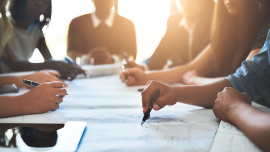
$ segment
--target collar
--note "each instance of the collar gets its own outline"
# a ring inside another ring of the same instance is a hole
[[[111,11],[108,17],[105,21],[101,21],[96,15],[94,11],[94,13],[91,13],[92,19],[93,24],[94,28],[97,28],[102,22],[108,26],[108,27],[112,27],[113,25],[115,14],[113,11]]]
[[[196,23],[191,25],[191,26],[188,25],[185,18],[184,18],[180,21],[179,25],[180,27],[184,27],[185,29],[189,31],[193,30]]]

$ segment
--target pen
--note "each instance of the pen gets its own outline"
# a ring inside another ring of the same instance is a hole
[[[124,59],[122,62],[122,70],[126,70],[128,67],[127,61],[128,59],[128,55],[125,51],[124,53],[123,51]],[[125,80],[129,79],[128,78],[128,75],[125,75]]]
[[[146,113],[144,113],[144,116],[142,120],[141,125],[141,127],[149,116],[155,102],[158,98],[160,94],[160,92],[161,91],[157,90],[154,95],[154,96],[150,102],[150,104],[148,109]]]
[[[65,60],[69,62],[68,63],[72,64],[73,66],[78,67],[78,66],[68,55],[67,57],[66,55]],[[85,72],[83,73],[86,78],[87,76],[87,74]]]
[[[145,89],[143,88],[139,89],[138,88],[138,92],[141,92]]]
[[[29,80],[25,80],[24,78],[23,82],[28,85],[35,87],[40,85],[42,84]],[[66,95],[70,95],[68,94],[66,93]]]

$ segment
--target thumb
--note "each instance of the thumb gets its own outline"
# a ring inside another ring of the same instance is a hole
[[[62,82],[58,81],[56,81],[48,83],[54,88],[63,88],[64,86]]]

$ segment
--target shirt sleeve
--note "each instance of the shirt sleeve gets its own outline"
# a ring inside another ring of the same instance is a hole
[[[270,68],[269,64],[270,54],[270,31],[269,31],[267,40],[266,40],[265,44],[261,50],[261,52],[255,55],[252,59],[252,60],[245,61],[243,62],[241,67],[237,69],[236,73],[233,74],[227,77],[227,79],[236,90],[247,93],[250,95],[253,101],[256,101],[263,96],[267,94],[270,90]]]

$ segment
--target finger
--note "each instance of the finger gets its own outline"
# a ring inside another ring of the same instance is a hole
[[[58,81],[53,81],[55,82],[49,82],[50,85],[54,88],[63,88],[64,86],[62,82]]]
[[[52,75],[60,77],[61,76],[59,72],[54,70],[51,70],[47,72],[51,75]]]
[[[57,81],[62,81],[62,80],[55,76],[51,75],[49,75],[48,80],[48,82]]]
[[[64,95],[65,97],[67,93],[66,89],[62,88],[54,88],[54,90],[53,90],[55,95],[59,95],[64,97]]]
[[[129,76],[128,77],[127,81],[124,77],[124,83],[125,81],[126,85],[130,86],[135,84],[136,81],[133,77]]]
[[[144,114],[147,110],[148,110],[151,98],[157,90],[157,86],[156,84],[151,82],[145,89],[141,94],[142,98],[142,106]]]
[[[55,110],[59,108],[59,104],[54,104],[53,106],[53,110]]]
[[[164,97],[159,97],[154,104],[153,109],[155,110],[159,110],[165,107],[167,105],[165,103],[166,99],[165,101],[166,97],[168,99],[165,95]]]
[[[224,91],[233,89],[230,87],[225,87],[223,90]]]
[[[63,98],[59,96],[55,96],[54,100],[55,104],[59,104],[63,102]]]

